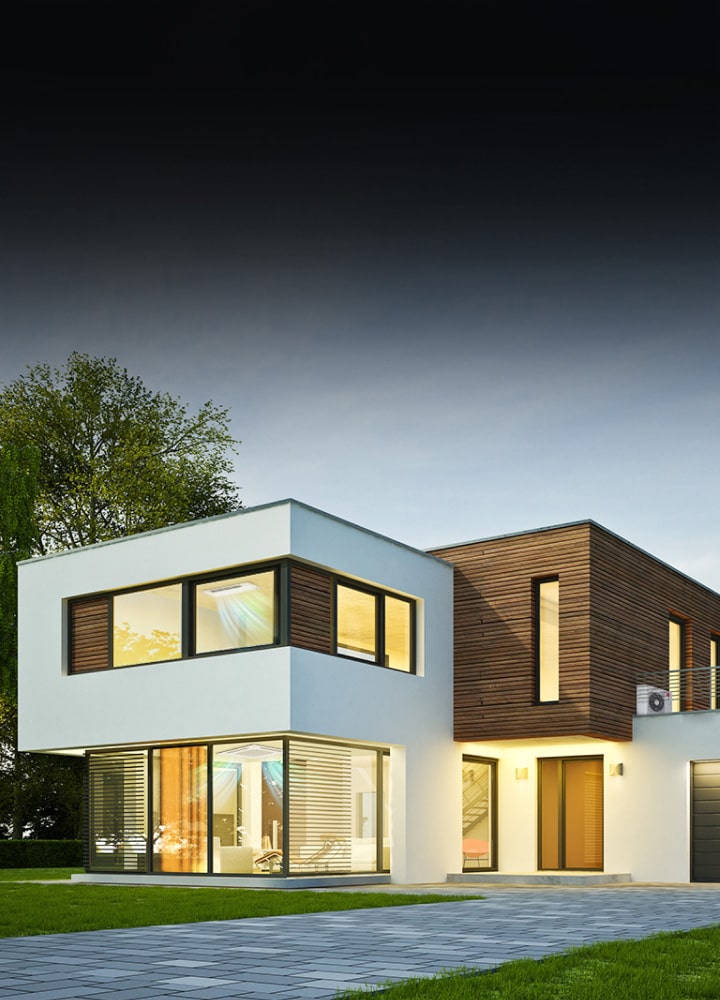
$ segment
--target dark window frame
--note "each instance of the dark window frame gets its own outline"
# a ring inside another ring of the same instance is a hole
[[[676,688],[678,710],[682,712],[688,708],[688,686],[687,681],[688,677],[686,673],[688,666],[688,648],[690,636],[691,619],[670,610],[668,614],[668,688],[673,696],[673,703],[675,703],[675,693],[673,689],[672,678],[673,669],[670,665],[669,650],[669,625],[673,623],[679,626],[680,663]],[[692,699],[692,688],[689,695]]]
[[[532,580],[533,592],[533,637],[534,659],[535,705],[557,705],[560,701],[560,613],[559,590],[560,578],[559,574],[537,577]],[[540,613],[541,591],[542,584],[558,582],[558,699],[541,699],[541,617]]]
[[[489,847],[488,866],[478,870],[482,872],[498,872],[498,759],[469,754],[462,754],[461,763],[477,763],[489,765],[491,787],[489,793],[491,816],[489,831],[490,836]],[[477,872],[478,869],[463,866],[463,872]]]
[[[71,623],[73,606],[90,598],[106,599],[108,603],[108,666],[91,670],[73,671],[72,627],[67,627],[67,674],[73,676],[81,674],[177,662],[190,659],[271,648],[288,644],[289,590],[288,560],[272,560],[264,562],[162,580],[144,584],[72,597],[66,601],[66,616]],[[214,582],[274,570],[274,642],[253,646],[242,646],[197,653],[195,649],[195,594],[197,586],[205,582]],[[114,597],[157,589],[180,584],[181,588],[181,656],[163,660],[143,661],[131,664],[115,665],[113,648],[114,628]]]
[[[170,873],[174,878],[202,878],[215,874],[213,851],[213,767],[215,747],[227,744],[228,738],[211,740],[152,744],[132,748],[133,752],[143,753],[145,757],[146,805],[147,832],[144,875],[161,877]],[[153,804],[154,789],[153,764],[155,751],[184,747],[202,747],[206,750],[207,784],[206,802],[207,856],[207,872],[165,872],[155,869],[153,862],[154,852]],[[383,759],[392,757],[390,748],[341,740],[322,740],[322,738],[278,733],[266,733],[258,737],[243,736],[234,741],[240,744],[257,742],[258,738],[282,743],[283,777],[283,831],[282,840],[283,862],[279,872],[228,873],[222,877],[265,880],[269,877],[291,878],[289,871],[291,863],[289,852],[291,826],[289,764],[290,744],[324,743],[376,753],[376,870],[372,872],[349,872],[346,874],[387,874],[392,869],[383,867]],[[90,827],[89,823],[91,796],[90,757],[115,756],[123,750],[115,748],[85,751],[85,768],[86,806],[84,828],[86,839],[84,847],[86,871],[118,873],[117,867],[90,867]]]
[[[354,661],[381,667],[398,673],[413,674],[417,673],[416,640],[416,621],[417,601],[413,599],[378,586],[367,585],[345,577],[333,575],[333,655]],[[374,660],[340,651],[338,647],[338,586],[371,595],[376,598],[375,613],[375,656]],[[385,597],[399,600],[408,604],[410,612],[409,670],[394,668],[385,662],[386,656],[385,623]]]
[[[605,843],[606,821],[605,798],[605,754],[581,754],[580,755],[554,756],[537,758],[537,773],[536,806],[537,824],[536,837],[537,871],[605,871]],[[592,760],[601,762],[600,772],[602,783],[601,810],[601,828],[602,832],[601,847],[601,863],[599,868],[569,868],[566,864],[565,822],[566,814],[566,779],[565,766],[567,762],[574,762],[581,760]],[[542,852],[543,848],[542,833],[542,762],[556,762],[558,769],[558,868],[543,868],[542,863]]]

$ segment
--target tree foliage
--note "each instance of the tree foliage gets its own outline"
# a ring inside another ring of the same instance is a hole
[[[78,837],[80,824],[82,760],[19,752],[17,748],[17,562],[26,557],[81,546],[240,508],[237,486],[229,479],[237,443],[230,434],[227,410],[207,402],[192,416],[180,401],[165,393],[153,392],[112,358],[95,358],[75,352],[60,369],[41,363],[0,390],[0,836]]]
[[[38,542],[38,535],[35,517],[35,503],[38,490],[39,451],[32,447],[7,444],[0,448],[0,697],[15,698],[17,659],[17,561],[30,557]]]
[[[228,411],[207,401],[193,416],[179,400],[165,393],[153,392],[112,358],[96,358],[74,352],[60,369],[39,363],[0,391],[0,448],[8,444],[37,448],[40,457],[36,517],[38,526],[36,551],[43,553],[81,546],[240,508],[237,487],[230,478],[236,443],[229,431]]]

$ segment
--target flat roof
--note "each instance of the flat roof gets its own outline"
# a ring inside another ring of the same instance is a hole
[[[515,532],[510,532],[462,542],[451,543],[447,545],[433,546],[430,552],[470,546],[530,535],[584,526],[593,527],[614,538],[626,545],[635,551],[647,557],[693,584],[700,587],[715,596],[720,596],[718,592],[705,584],[629,540],[592,519],[588,518],[574,521]]]
[[[245,507],[225,513],[176,523],[163,527],[133,534],[121,536],[82,546],[65,549],[32,557],[18,561],[18,565],[32,564],[110,545],[115,545],[188,527],[233,518],[287,505],[294,506],[351,528],[395,546],[426,558],[450,566],[449,562],[427,550],[418,548],[315,507],[293,498],[287,498],[250,507]]]

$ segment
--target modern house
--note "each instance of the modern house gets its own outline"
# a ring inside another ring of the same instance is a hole
[[[591,521],[420,551],[289,499],[274,504],[24,562],[20,567],[20,746],[27,751],[85,755],[87,762],[87,873],[83,879],[281,885],[386,881],[435,882],[450,879],[720,881],[720,596]]]

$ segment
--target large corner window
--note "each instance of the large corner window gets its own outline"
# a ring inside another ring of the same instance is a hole
[[[276,640],[276,628],[275,570],[261,572],[195,584],[195,652],[199,654],[210,652],[261,646],[273,644]]]
[[[336,589],[336,652],[340,655],[348,656],[409,673],[414,670],[413,629],[414,606],[412,601],[383,592],[365,589],[338,582]]]
[[[269,646],[280,643],[280,568],[263,566],[255,570],[214,577],[196,577],[69,601],[69,673],[79,673],[95,670],[171,661],[196,655]]]
[[[221,743],[148,748],[136,751],[91,753],[88,757],[88,853],[89,871],[173,873],[259,876],[300,874],[309,876],[387,871],[390,867],[389,813],[390,793],[390,759],[388,750],[284,736],[270,735]]]
[[[559,700],[559,580],[555,578],[535,581],[535,613],[537,692],[538,702],[555,702]]]
[[[181,655],[182,603],[182,584],[173,584],[114,595],[112,607],[113,625],[113,667],[178,659]]]

